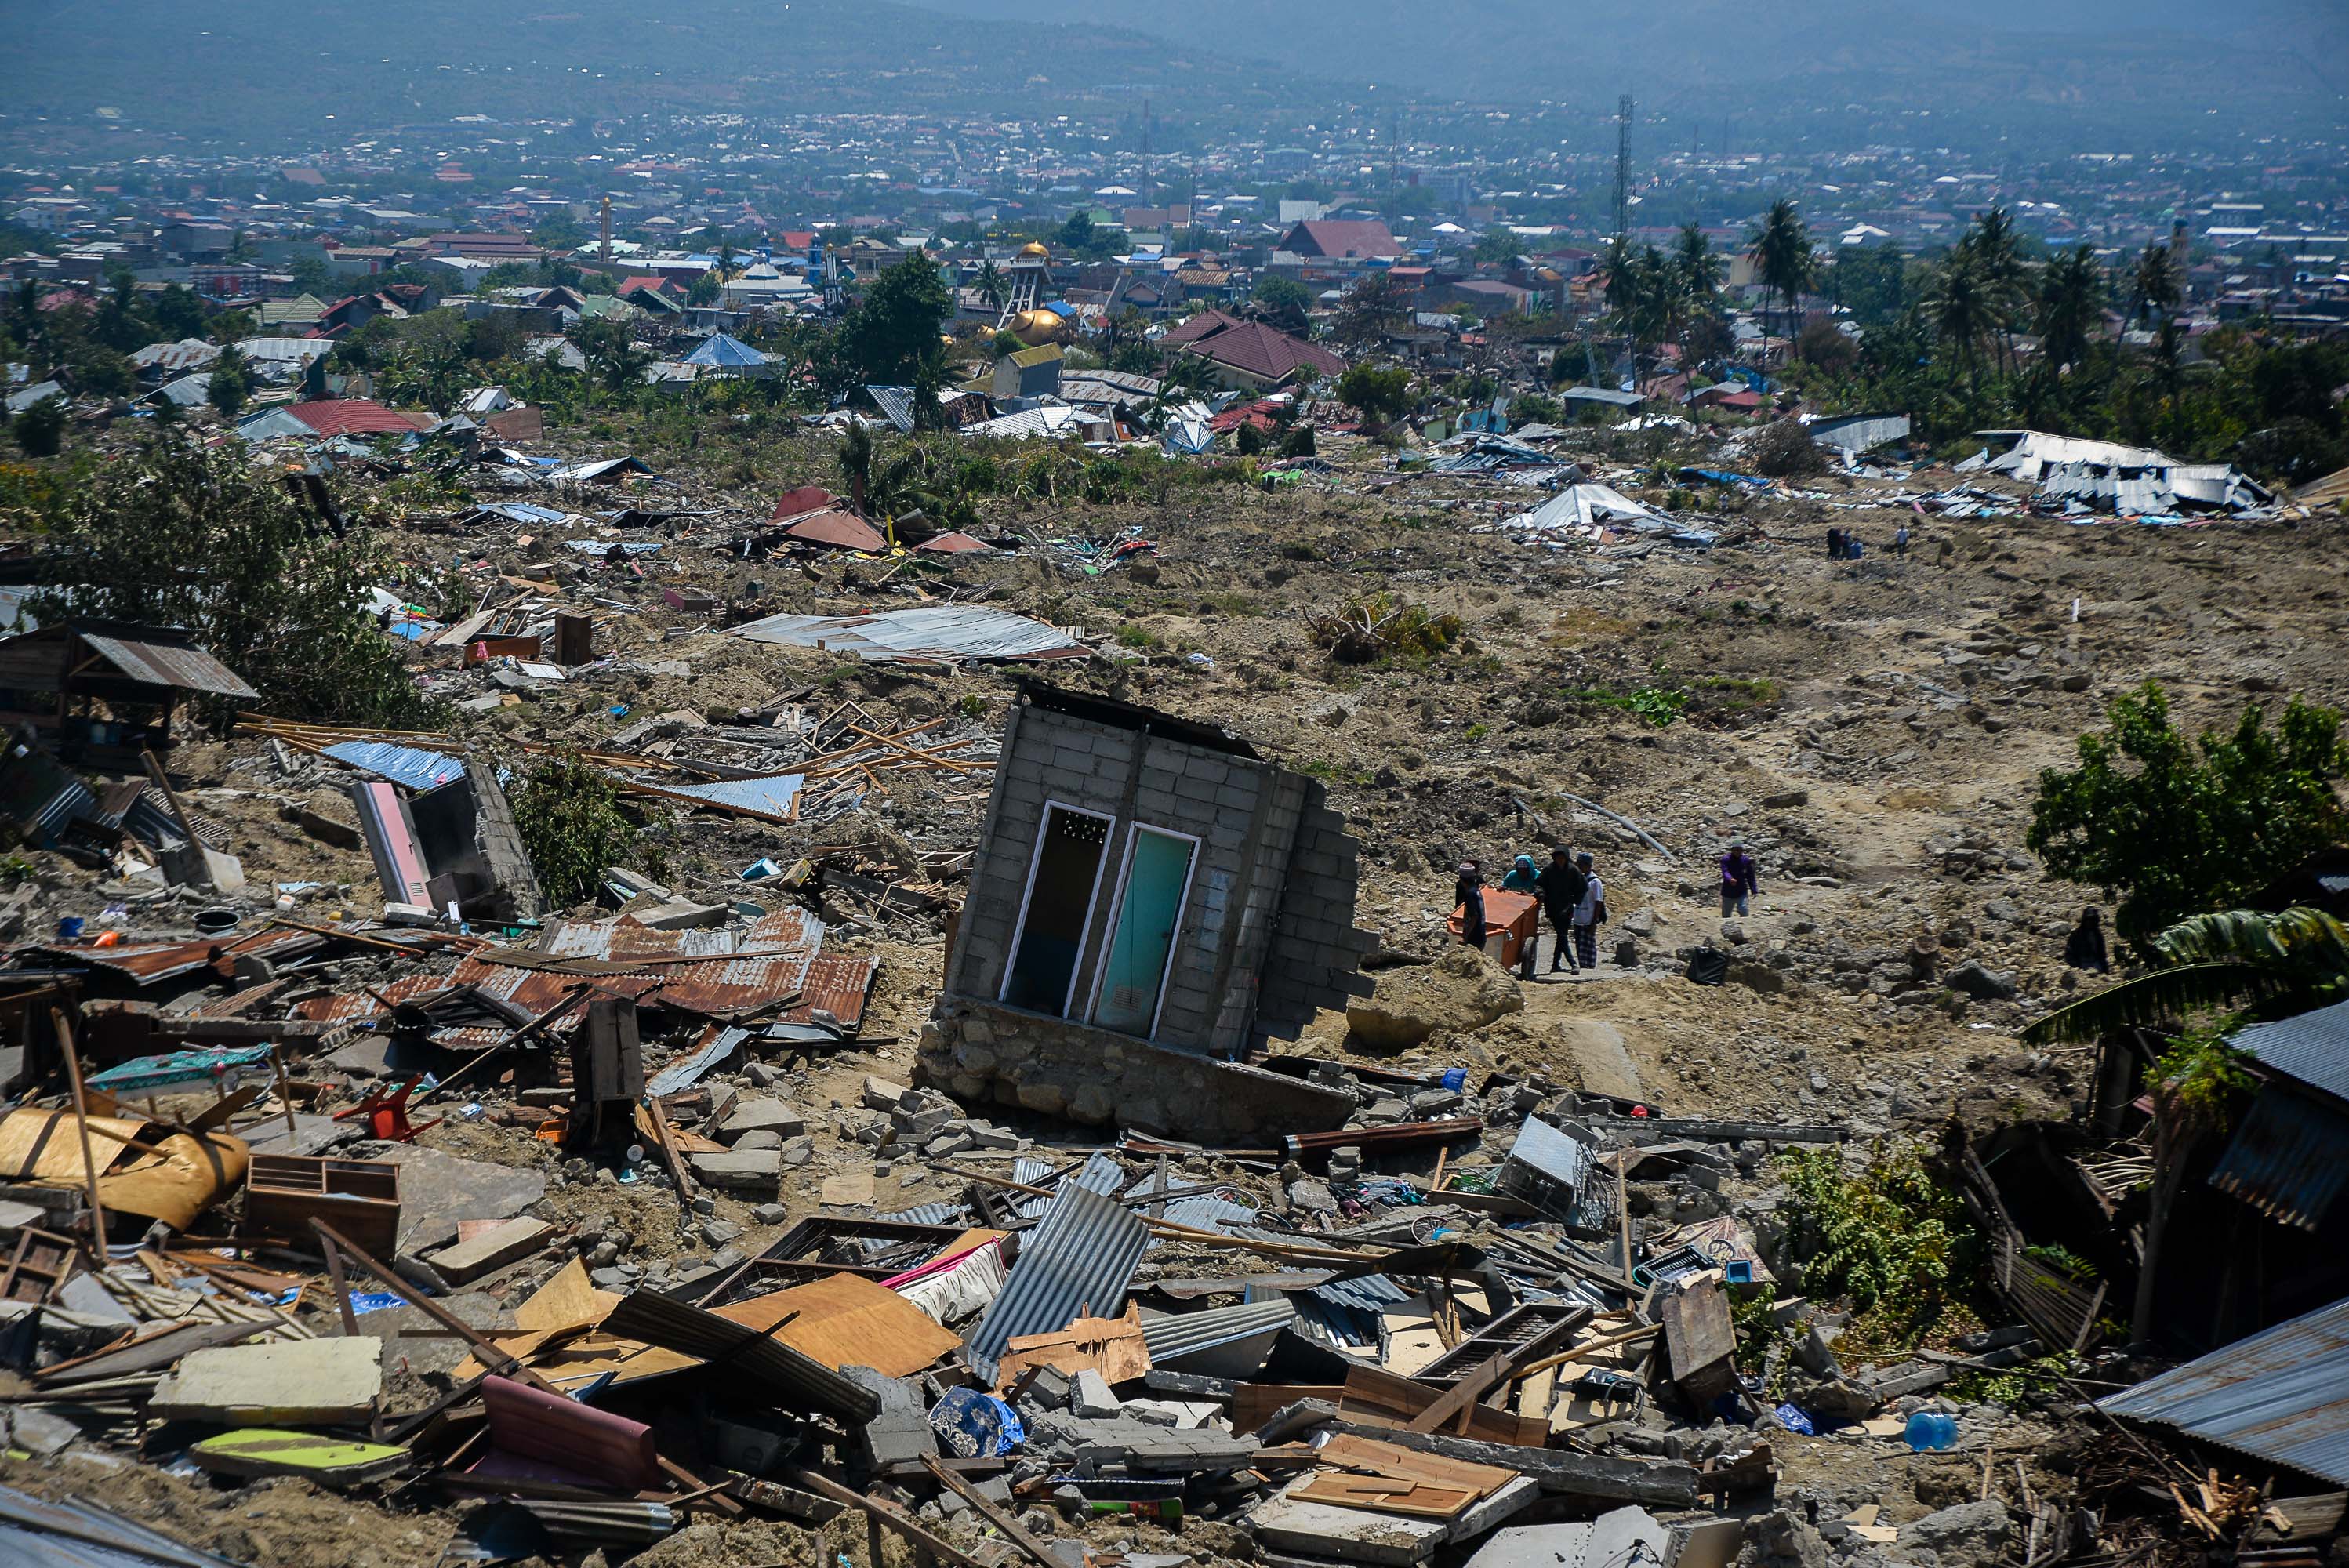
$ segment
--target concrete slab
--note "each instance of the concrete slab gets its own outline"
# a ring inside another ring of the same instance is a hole
[[[1257,1505],[1243,1521],[1258,1539],[1275,1547],[1346,1563],[1381,1564],[1392,1568],[1409,1568],[1428,1561],[1449,1537],[1448,1522],[1409,1518],[1297,1500],[1282,1493]]]
[[[363,1420],[382,1387],[381,1340],[371,1335],[225,1346],[191,1352],[158,1382],[148,1409],[153,1417],[213,1421],[228,1425],[336,1425]]]
[[[709,1185],[728,1190],[752,1191],[771,1196],[777,1190],[783,1166],[780,1150],[695,1152],[688,1160],[696,1177]]]
[[[464,1284],[540,1250],[554,1228],[545,1222],[519,1215],[428,1255],[425,1261],[450,1284]]]
[[[378,1158],[401,1165],[399,1187],[402,1208],[398,1251],[415,1255],[455,1240],[460,1220],[507,1219],[544,1197],[547,1178],[540,1171],[459,1157],[412,1144],[392,1144]]]
[[[1464,1568],[1578,1568],[1587,1561],[1587,1552],[1593,1527],[1588,1524],[1566,1523],[1514,1527],[1499,1530],[1468,1561]]]
[[[744,1134],[755,1131],[772,1133],[780,1140],[798,1137],[806,1131],[805,1116],[784,1101],[769,1099],[739,1100],[719,1126],[716,1135],[719,1140],[730,1143]]]

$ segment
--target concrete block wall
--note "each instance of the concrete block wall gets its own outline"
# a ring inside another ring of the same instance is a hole
[[[1114,1125],[1211,1142],[1328,1130],[1343,1126],[1358,1104],[1353,1094],[1201,1054],[973,1000],[944,999],[921,1033],[914,1071],[916,1082],[944,1089],[965,1100],[994,1102],[1091,1125]]]
[[[1048,801],[1100,812],[1113,818],[1071,1017],[1087,1017],[1123,870],[1128,827],[1137,823],[1192,835],[1201,841],[1179,929],[1156,1040],[1195,1050],[1232,1050],[1245,1041],[1254,970],[1268,938],[1296,813],[1285,799],[1296,777],[1262,762],[1023,704],[1013,711],[948,974],[950,995],[993,1002],[1011,958],[1029,869]],[[1244,1004],[1236,1011],[1227,1004],[1237,989]]]
[[[1353,928],[1351,918],[1358,893],[1359,842],[1346,833],[1342,816],[1329,808],[1322,786],[1304,779],[1307,789],[1286,874],[1275,938],[1261,970],[1255,1026],[1266,1034],[1293,1038],[1322,1008],[1343,1008],[1350,996],[1370,995],[1371,982],[1359,972],[1360,962],[1376,943],[1375,934]]]

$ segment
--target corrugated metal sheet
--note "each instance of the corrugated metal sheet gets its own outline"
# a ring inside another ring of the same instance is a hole
[[[945,1202],[938,1202],[877,1216],[881,1220],[894,1222],[933,1225],[960,1224],[968,1222],[971,1216],[967,1205]],[[897,1244],[885,1242],[884,1245]]]
[[[1045,1213],[1060,1194],[1073,1186],[1111,1197],[1122,1192],[1127,1181],[1127,1174],[1121,1163],[1105,1154],[1095,1151],[1079,1170],[1054,1185],[1054,1197],[1028,1197],[1017,1204],[1017,1212],[1022,1218],[1036,1218]],[[1040,1184],[1050,1173],[1052,1167],[1041,1161],[1023,1159],[1015,1161],[1015,1180],[1031,1185]],[[1023,1175],[1019,1173],[1023,1169],[1030,1173]]]
[[[828,954],[810,962],[802,978],[800,1001],[779,1015],[782,1023],[811,1024],[817,1010],[826,1012],[845,1032],[854,1034],[859,1026],[879,963],[874,958]]]
[[[156,1568],[159,1563],[186,1568],[240,1568],[233,1560],[188,1546],[94,1503],[78,1501],[57,1501],[37,1499],[9,1487],[0,1487],[0,1568]]]
[[[777,823],[793,822],[793,801],[804,786],[804,775],[792,774],[680,784],[629,779],[630,788],[687,805],[707,804],[757,816]]]
[[[437,752],[382,742],[344,742],[324,748],[325,755],[364,771],[418,790],[428,789],[464,776],[462,762]]]
[[[724,1017],[758,1012],[799,999],[812,960],[802,952],[770,957],[731,957],[667,967],[661,971],[651,1000],[657,1005],[701,1015]]]
[[[1092,650],[1050,625],[1010,612],[973,605],[928,605],[858,616],[777,615],[734,627],[730,634],[761,643],[811,648],[818,646],[876,662],[907,659],[948,662],[958,660],[1040,660],[1090,656]]]
[[[1101,1316],[1113,1316],[1123,1308],[1128,1285],[1148,1242],[1143,1222],[1112,1200],[1078,1185],[1065,1185],[1042,1222],[1025,1242],[1004,1288],[966,1340],[966,1360],[981,1377],[993,1378],[998,1359],[1009,1337],[1064,1328],[1082,1308]]]
[[[2317,1229],[2349,1181],[2349,1114],[2281,1082],[2269,1084],[2258,1096],[2210,1178],[2211,1184],[2250,1203],[2277,1221],[2312,1232]]]
[[[746,1382],[775,1394],[791,1408],[821,1412],[858,1427],[874,1420],[880,1411],[877,1396],[812,1357],[772,1337],[693,1305],[651,1291],[638,1290],[624,1297],[601,1326],[605,1334],[644,1341],[724,1365],[725,1376],[738,1386]]]
[[[2237,1032],[2232,1043],[2253,1055],[2266,1068],[2298,1079],[2345,1101],[2349,1101],[2349,1000],[2273,1022],[2249,1026]]]
[[[1289,1324],[1296,1315],[1294,1306],[1284,1298],[1235,1306],[1144,1319],[1143,1336],[1154,1367],[1268,1333]]]
[[[2109,1414],[2176,1429],[2189,1436],[2302,1470],[2339,1486],[2349,1486],[2349,1298],[2218,1350],[2129,1389],[2097,1401],[2097,1408]]]
[[[670,1063],[647,1083],[647,1091],[657,1098],[688,1088],[719,1063],[730,1057],[750,1037],[750,1030],[739,1027],[726,1027],[703,1047]]]
[[[109,630],[77,624],[74,634],[91,649],[104,655],[129,678],[149,684],[244,699],[257,699],[259,694],[209,652],[184,639],[162,640],[129,634],[129,629]]]
[[[34,950],[41,954],[67,964],[82,965],[119,974],[141,985],[186,975],[212,964],[222,948],[233,944],[235,950],[221,966],[225,970],[238,954],[252,954],[282,960],[321,947],[326,939],[307,932],[280,928],[255,934],[248,942],[233,938],[171,943],[129,944],[101,949],[83,944],[47,944]]]
[[[1282,1293],[1267,1286],[1250,1285],[1245,1294],[1250,1305],[1283,1300],[1296,1312],[1289,1330],[1314,1341],[1344,1350],[1376,1350],[1380,1342],[1380,1315],[1325,1300],[1305,1292]]]
[[[909,386],[889,385],[867,385],[864,389],[885,418],[900,432],[912,432],[916,424],[912,402],[914,389]]]

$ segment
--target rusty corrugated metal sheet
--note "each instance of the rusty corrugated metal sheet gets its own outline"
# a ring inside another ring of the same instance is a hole
[[[2334,1105],[2292,1089],[2290,1079],[2274,1079],[2257,1096],[2210,1178],[2209,1182],[2281,1222],[2312,1233],[2317,1230],[2349,1181],[2349,1117]]]
[[[107,658],[131,679],[160,686],[239,698],[257,699],[258,694],[208,651],[183,640],[160,641],[130,634],[136,628],[114,628],[78,623],[73,631],[85,645]]]
[[[322,947],[326,939],[305,931],[277,928],[243,940],[235,939],[121,944],[102,948],[85,944],[44,944],[32,951],[62,963],[82,965],[120,975],[142,985],[189,974],[211,965],[225,978],[232,978],[234,958],[241,954],[285,959]]]
[[[800,995],[812,962],[804,953],[769,957],[731,958],[670,966],[658,974],[657,993],[651,999],[658,1005],[712,1016],[732,1016],[758,1012],[792,1001]]]
[[[854,1033],[859,1026],[878,964],[875,959],[831,954],[814,959],[807,967],[799,1003],[780,1015],[782,1022],[812,1023],[812,1013],[819,1008],[827,1013],[845,1030]]]

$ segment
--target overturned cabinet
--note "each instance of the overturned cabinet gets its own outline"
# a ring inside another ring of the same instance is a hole
[[[989,1097],[1044,1113],[1203,1138],[1340,1126],[1355,1107],[1350,1094],[1245,1065],[1268,1035],[1292,1038],[1318,1012],[1370,991],[1358,965],[1374,938],[1353,928],[1357,847],[1315,780],[1268,763],[1229,732],[1143,707],[1029,682],[1012,712],[940,1004],[923,1039],[922,1073],[964,1098]]]
[[[350,792],[380,882],[389,901],[446,913],[452,904],[464,918],[492,920],[532,919],[544,912],[543,899],[509,806],[492,768],[469,760],[459,776],[410,796],[388,781],[353,783]]]

